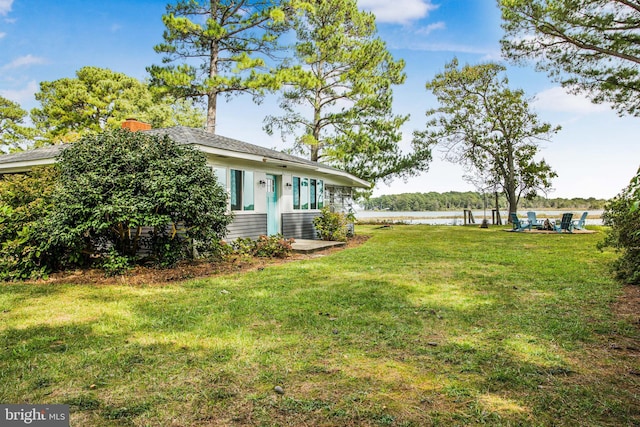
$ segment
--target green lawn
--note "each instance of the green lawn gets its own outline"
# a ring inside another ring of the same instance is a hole
[[[594,248],[603,235],[533,235],[467,227],[405,226],[383,229],[368,226],[356,230],[372,236],[364,245],[322,256],[245,273],[159,286],[0,285],[0,403],[62,403],[71,405],[71,426],[144,426],[274,425],[399,426],[459,425],[607,426],[640,425],[640,334],[637,325],[616,318],[610,308],[623,289],[610,278],[607,265],[616,255]],[[277,384],[285,390],[283,396],[272,391]]]

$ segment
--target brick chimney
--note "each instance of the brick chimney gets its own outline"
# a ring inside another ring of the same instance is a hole
[[[133,118],[127,118],[122,124],[122,128],[134,132],[145,130],[149,130],[152,128],[150,124],[139,121]]]

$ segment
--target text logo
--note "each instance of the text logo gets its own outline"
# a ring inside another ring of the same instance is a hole
[[[16,426],[57,427],[69,427],[69,405],[41,405],[19,404],[12,404],[10,405],[0,405],[0,426],[5,426],[9,427]]]

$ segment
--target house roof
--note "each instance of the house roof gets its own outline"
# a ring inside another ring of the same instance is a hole
[[[299,166],[305,169],[311,168],[321,173],[340,176],[349,181],[354,187],[367,188],[371,185],[366,181],[358,178],[342,170],[316,162],[231,138],[209,133],[203,130],[181,126],[168,128],[147,130],[142,132],[157,135],[167,135],[173,140],[179,143],[198,146],[203,151],[222,156],[242,158],[249,160],[267,162],[274,162],[282,166]],[[67,148],[69,144],[60,144],[8,154],[0,155],[0,173],[22,172],[27,171],[35,166],[55,163],[57,157],[63,149]]]
[[[339,170],[329,166],[307,160],[302,158],[238,140],[206,132],[205,130],[180,126],[175,127],[149,130],[143,132],[152,134],[167,135],[175,141],[185,144],[194,144],[242,154],[248,154],[307,165],[316,167],[320,166],[338,171]]]
[[[62,144],[60,145],[54,145],[8,154],[0,155],[0,164],[17,163],[33,161],[53,159],[67,146]]]

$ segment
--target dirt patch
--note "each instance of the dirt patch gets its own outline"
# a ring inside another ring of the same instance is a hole
[[[640,328],[640,286],[632,285],[626,285],[623,290],[623,293],[614,304],[612,308],[613,312],[619,317],[624,319],[635,325],[636,327]]]
[[[255,258],[240,256],[233,256],[226,260],[217,262],[203,261],[192,261],[180,263],[173,268],[161,269],[138,266],[124,275],[110,277],[106,277],[103,271],[98,269],[85,269],[55,273],[45,280],[39,280],[35,283],[57,284],[55,283],[110,285],[159,285],[197,278],[211,277],[226,274],[258,270],[269,266],[324,256],[334,252],[358,246],[366,241],[371,236],[357,235],[349,239],[346,246],[328,249],[310,254],[294,254],[285,259],[271,258]]]
[[[638,334],[625,334],[611,333],[607,344],[609,352],[621,357],[628,362],[622,363],[617,367],[620,371],[620,375],[629,375],[640,379],[640,339],[637,338]],[[623,293],[612,306],[612,310],[615,316],[620,319],[625,320],[635,328],[640,331],[640,286],[634,285],[626,285],[623,290]],[[634,394],[639,391],[637,387],[633,389]]]

